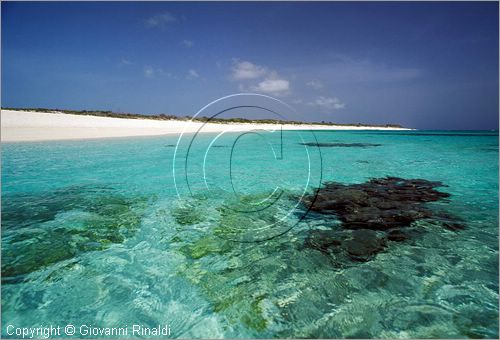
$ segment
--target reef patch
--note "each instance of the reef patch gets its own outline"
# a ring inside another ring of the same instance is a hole
[[[110,187],[73,186],[61,189],[33,194],[11,194],[2,196],[2,283],[14,283],[23,280],[27,274],[56,263],[74,258],[79,253],[106,249],[112,244],[121,243],[139,228],[147,200],[143,197],[131,197],[120,194]]]
[[[346,185],[334,182],[326,183],[312,194],[304,197],[303,201],[306,207],[312,211],[332,219],[337,219],[341,221],[340,230],[310,230],[304,244],[305,247],[315,249],[323,253],[327,253],[343,251],[354,261],[366,261],[387,247],[387,241],[403,242],[409,239],[418,232],[412,226],[413,222],[423,219],[431,220],[438,223],[444,228],[455,231],[463,229],[464,225],[455,217],[443,212],[432,210],[425,204],[448,198],[450,194],[434,189],[445,185],[440,182],[435,182],[422,179],[406,179],[394,177],[372,179],[366,183]]]
[[[383,144],[369,143],[349,143],[329,142],[323,142],[319,143],[311,142],[307,142],[303,143],[299,143],[299,144],[307,146],[324,147],[355,147],[359,148],[376,147],[380,146]]]

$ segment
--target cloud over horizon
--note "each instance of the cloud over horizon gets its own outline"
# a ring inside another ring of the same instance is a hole
[[[266,68],[252,63],[248,61],[240,61],[235,59],[231,68],[232,72],[232,79],[237,80],[255,79],[264,76],[268,72]]]
[[[394,123],[417,128],[498,128],[498,3],[385,3],[376,5],[332,2],[290,3],[252,3],[217,4],[170,2],[91,2],[59,3],[5,2],[2,19],[2,54],[2,97],[4,105],[14,107],[62,107],[85,110],[91,107],[109,110],[125,110],[147,114],[162,111],[177,113],[192,112],[213,100],[238,91],[255,92],[277,97],[298,106],[299,115],[303,120],[319,121],[330,118],[333,111],[337,122]],[[92,23],[88,25],[75,25],[79,22]],[[370,6],[382,9],[373,12]]]
[[[256,85],[251,87],[251,91],[259,92],[276,95],[277,96],[287,95],[290,88],[288,80],[282,79],[273,79],[267,78],[260,82]]]
[[[342,103],[339,98],[335,97],[331,97],[319,96],[316,99],[308,103],[309,105],[314,106],[325,109],[334,110],[344,109],[346,107],[345,103]]]
[[[200,77],[198,73],[195,69],[189,69],[188,72],[187,78],[190,79],[198,78]]]
[[[233,59],[233,64],[231,68],[232,73],[231,76],[232,80],[248,81],[253,79],[254,83],[250,85],[246,85],[241,83],[239,85],[239,89],[245,91],[249,90],[255,92],[263,93],[278,96],[283,96],[290,93],[290,82],[282,77],[278,75],[277,71],[269,69],[269,67],[257,65],[248,61],[241,61],[237,59]]]

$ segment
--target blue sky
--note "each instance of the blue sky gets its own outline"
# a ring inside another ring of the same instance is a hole
[[[248,91],[272,95],[292,105],[299,113],[293,119],[347,123],[396,123],[423,129],[498,129],[498,4],[494,2],[428,3],[293,2],[251,3],[247,2],[193,3],[151,2],[25,3],[2,2],[2,107],[37,107],[79,109],[97,109],[150,114],[157,113],[192,115],[207,103],[229,94]]]

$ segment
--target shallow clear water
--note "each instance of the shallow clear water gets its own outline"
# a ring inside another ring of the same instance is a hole
[[[6,326],[29,327],[72,324],[105,327],[170,325],[172,337],[320,337],[324,338],[409,337],[423,338],[498,337],[498,134],[494,132],[339,132],[278,132],[240,135],[236,134],[210,135],[186,136],[176,149],[177,136],[57,142],[2,144],[2,336],[8,337]],[[308,230],[340,227],[330,220],[306,215],[298,199],[325,181],[359,184],[371,178],[389,176],[441,181],[448,186],[438,189],[450,193],[452,197],[428,205],[462,219],[466,229],[453,232],[425,220],[415,222],[423,232],[407,242],[389,242],[388,247],[369,262],[340,262],[317,251],[302,247]],[[300,142],[357,143],[381,144],[377,146],[307,147]]]

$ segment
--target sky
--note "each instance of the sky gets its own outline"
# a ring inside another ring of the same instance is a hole
[[[216,3],[140,2],[2,2],[2,70],[1,81],[2,107],[33,107],[159,114],[193,115],[203,106],[220,97],[241,92],[261,93],[277,98],[293,106],[297,113],[289,119],[307,121],[328,121],[342,123],[395,124],[422,129],[497,129],[499,124],[499,69],[498,2],[395,2],[373,3],[349,2],[220,2]]]

